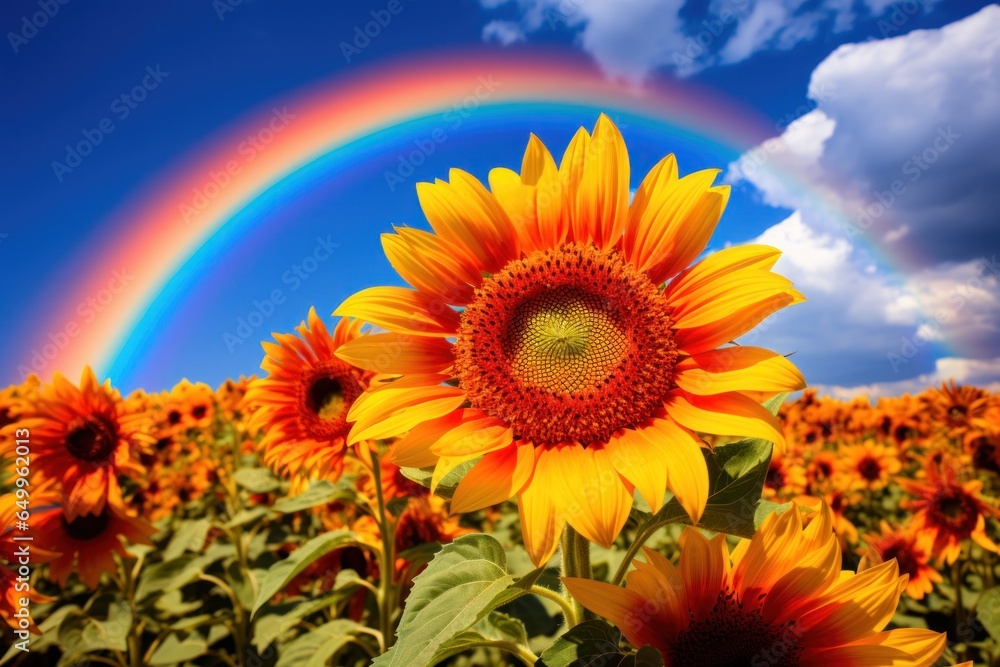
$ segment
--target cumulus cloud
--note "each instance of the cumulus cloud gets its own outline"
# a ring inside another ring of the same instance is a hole
[[[786,250],[777,268],[797,282],[810,301],[779,315],[761,337],[784,352],[797,345],[808,378],[838,393],[896,393],[954,375],[958,380],[984,382],[1000,378],[1000,246],[994,215],[1000,200],[1000,64],[1000,7],[994,6],[939,30],[917,31],[901,37],[840,47],[813,71],[809,92],[817,107],[787,127],[782,134],[749,151],[729,167],[728,180],[754,186],[765,203],[796,211],[756,239]],[[910,260],[905,277],[879,262],[868,249],[873,244]],[[856,385],[858,376],[881,381],[872,384]]]
[[[1000,102],[1000,42],[994,38],[1000,31],[1000,7],[992,5],[965,19],[936,30],[919,30],[897,38],[840,46],[813,71],[809,93],[817,107],[789,127],[782,135],[749,152],[729,168],[730,181],[750,181],[770,204],[802,211],[808,224],[867,237],[876,242],[896,244],[898,253],[927,265],[968,260],[987,250],[1000,251],[994,215],[1000,204]],[[830,201],[847,214],[831,214]]]

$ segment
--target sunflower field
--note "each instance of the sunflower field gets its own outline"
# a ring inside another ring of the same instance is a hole
[[[628,153],[617,127],[603,115],[592,132],[580,128],[560,162],[532,135],[520,171],[493,169],[486,185],[459,169],[416,190],[431,231],[403,226],[382,237],[386,258],[408,286],[373,287],[309,313],[297,329],[264,342],[261,373],[211,386],[184,380],[168,391],[123,394],[88,368],[78,382],[57,373],[48,383],[33,376],[0,392],[0,605],[3,665],[269,666],[827,667],[1000,666],[1000,589],[996,587],[1000,480],[1000,394],[951,383],[915,395],[844,402],[811,391],[789,356],[749,344],[748,333],[773,314],[806,298],[773,269],[780,252],[759,244],[704,253],[730,195],[712,170],[680,176],[674,156],[665,156],[630,194]]]

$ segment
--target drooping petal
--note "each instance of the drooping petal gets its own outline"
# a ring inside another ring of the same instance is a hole
[[[549,561],[557,549],[566,521],[565,516],[558,510],[556,500],[558,492],[556,487],[564,472],[558,468],[556,459],[548,448],[540,447],[534,450],[536,459],[532,476],[519,495],[519,514],[524,545],[533,563],[539,568]]]
[[[706,352],[683,359],[677,366],[675,380],[679,387],[692,394],[709,395],[735,391],[755,391],[768,393],[793,392],[806,388],[805,380],[800,371],[786,357],[762,348],[749,346],[730,346]]]
[[[614,542],[628,517],[632,503],[632,487],[614,470],[609,453],[605,447],[595,446],[584,447],[573,444],[550,448],[548,455],[560,469],[559,488],[557,503],[568,523],[587,539],[607,548]]]
[[[731,392],[708,396],[700,396],[688,393],[681,389],[677,389],[670,392],[666,402],[667,411],[674,420],[683,426],[696,432],[727,436],[739,436],[760,438],[774,443],[776,450],[784,452],[785,440],[776,417],[761,405],[738,393]]]
[[[612,437],[607,447],[612,464],[619,473],[633,484],[655,513],[661,508],[667,487],[669,458],[666,443],[658,445],[650,442],[646,437],[631,429],[627,429]]]

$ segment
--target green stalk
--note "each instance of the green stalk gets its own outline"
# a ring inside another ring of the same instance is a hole
[[[392,626],[392,619],[396,597],[394,593],[394,573],[395,555],[394,524],[389,518],[384,497],[381,476],[381,469],[378,451],[372,450],[372,473],[375,484],[379,526],[382,539],[382,549],[380,555],[380,577],[377,601],[379,612],[379,627],[384,639],[384,650],[388,650],[394,643],[395,635]]]

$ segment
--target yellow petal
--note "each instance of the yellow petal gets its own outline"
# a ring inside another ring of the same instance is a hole
[[[557,502],[568,523],[587,539],[607,548],[613,543],[628,517],[632,503],[632,487],[621,478],[612,465],[610,455],[605,447],[591,446],[586,448],[574,444],[550,448],[548,458],[555,460],[560,472]]]
[[[350,432],[348,441],[352,444],[363,439],[380,439],[398,435],[425,421],[443,416],[459,408],[466,400],[465,394],[460,388],[443,385],[423,386],[400,386],[395,382],[376,390],[366,392],[356,399],[348,414],[348,421],[355,422]]]
[[[563,474],[554,463],[555,457],[551,456],[548,448],[540,447],[535,449],[535,463],[532,476],[519,495],[519,513],[523,540],[528,553],[536,567],[540,567],[549,561],[555,552],[566,522],[565,518],[557,509],[555,498],[558,492],[554,487]]]
[[[679,387],[690,393],[704,395],[709,395],[735,391],[754,391],[768,393],[791,392],[803,389],[806,385],[803,375],[786,357],[762,348],[749,346],[729,346],[695,355],[684,359],[677,365],[675,380]]]
[[[666,443],[653,443],[634,430],[628,429],[611,438],[607,447],[612,464],[619,473],[633,484],[643,498],[651,507],[653,512],[658,511],[662,506],[667,486],[667,476],[668,460]]]
[[[688,393],[679,388],[670,392],[667,401],[667,413],[679,424],[693,431],[715,435],[753,437],[773,442],[777,451],[784,452],[785,442],[779,422],[770,412],[761,405],[738,393],[732,392],[708,396],[700,396]]]
[[[621,237],[627,220],[629,192],[629,163],[627,149],[618,128],[603,112],[596,123],[593,135],[585,144],[582,169],[576,189],[570,189],[570,196],[574,198],[573,217],[573,232],[576,240],[593,243],[603,250],[617,243]]]
[[[400,276],[416,289],[435,296],[445,303],[456,305],[465,305],[473,298],[474,288],[482,283],[482,273],[477,267],[476,260],[466,255],[465,251],[434,234],[422,230],[396,227],[396,234],[385,234],[381,236],[383,249],[390,263]]]
[[[362,290],[347,298],[335,311],[334,315],[354,317],[394,332],[408,333],[423,336],[436,336],[445,337],[455,335],[460,325],[460,314],[435,297],[421,292],[400,287],[375,287]]]
[[[337,350],[336,356],[350,364],[373,372],[387,374],[431,374],[445,371],[455,362],[451,343],[441,338],[432,338],[396,333],[380,333],[362,336],[346,343]]]

